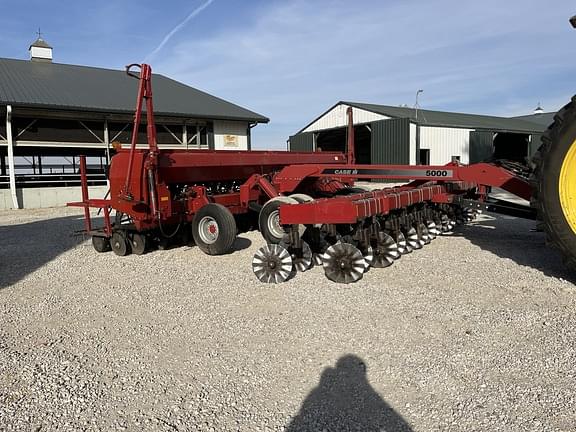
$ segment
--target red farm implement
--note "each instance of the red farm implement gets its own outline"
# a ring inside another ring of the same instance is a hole
[[[305,271],[315,264],[323,266],[327,277],[335,282],[348,283],[358,281],[368,267],[387,267],[404,254],[423,247],[437,236],[451,231],[455,225],[471,221],[480,210],[491,210],[535,218],[535,212],[528,208],[490,203],[486,200],[491,187],[499,187],[525,199],[531,199],[532,188],[524,168],[508,163],[482,163],[466,166],[455,161],[443,166],[355,165],[353,127],[349,127],[347,153],[246,151],[170,150],[159,149],[156,143],[150,67],[144,64],[127,66],[127,72],[140,80],[131,145],[129,149],[120,149],[112,158],[109,171],[110,199],[89,199],[83,158],[81,164],[83,201],[68,204],[85,208],[85,230],[92,238],[95,249],[101,252],[112,249],[118,255],[139,254],[156,245],[171,241],[186,242],[191,234],[197,246],[210,256],[229,252],[239,231],[257,227],[267,242],[255,255],[251,265],[259,281],[278,283],[286,280],[296,271]],[[400,187],[366,191],[353,185],[359,179],[394,180],[407,183]],[[146,104],[148,149],[136,149],[136,139],[144,104]],[[93,226],[88,209],[92,207],[103,209],[104,225],[97,230]],[[139,76],[130,72],[135,66],[140,68]]]

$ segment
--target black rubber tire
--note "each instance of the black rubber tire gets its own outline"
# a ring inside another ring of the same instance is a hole
[[[547,242],[553,247],[557,248],[563,255],[568,266],[576,271],[576,233],[570,226],[562,209],[559,191],[559,179],[561,167],[569,149],[576,139],[576,95],[571,102],[562,108],[554,117],[554,122],[542,136],[542,144],[533,158],[533,170],[532,180],[533,190],[532,205],[537,209],[538,219],[542,221],[541,228],[547,233]]]
[[[298,193],[297,194],[293,194],[288,197],[291,198],[295,200],[299,203],[303,203],[310,202],[314,200],[314,198],[306,194]]]
[[[111,250],[110,242],[108,238],[104,237],[96,236],[92,236],[92,244],[94,248],[97,252],[102,253],[107,252]]]
[[[147,246],[147,238],[145,234],[133,232],[128,234],[128,238],[130,245],[132,253],[138,255],[142,255],[146,252]]]
[[[110,242],[112,250],[116,255],[121,256],[125,256],[131,254],[130,244],[126,241],[126,237],[124,233],[118,231],[113,233]]]
[[[270,244],[278,244],[283,240],[283,236],[276,234],[270,230],[268,222],[272,214],[277,211],[281,205],[290,204],[298,204],[298,201],[292,198],[284,196],[279,196],[268,201],[262,208],[259,213],[258,222],[259,230],[266,241]]]
[[[227,253],[231,250],[237,234],[237,229],[235,220],[233,214],[224,206],[213,202],[202,207],[195,215],[192,222],[192,234],[196,245],[204,252],[209,255],[219,255]],[[208,243],[203,240],[199,231],[199,226],[202,220],[207,217],[213,219],[217,226],[218,231],[218,235],[216,239],[213,243]]]

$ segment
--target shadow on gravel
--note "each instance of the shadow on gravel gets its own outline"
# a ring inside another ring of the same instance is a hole
[[[518,264],[542,271],[545,275],[563,279],[576,284],[576,275],[563,265],[561,253],[545,245],[545,234],[541,232],[534,232],[536,221],[491,214],[484,214],[470,224],[458,228],[452,236],[461,236],[483,249],[493,253],[499,257],[511,259]]]
[[[247,238],[241,237],[237,237],[234,242],[233,245],[231,253],[249,248],[251,246],[252,242]]]
[[[83,240],[82,236],[74,236],[73,232],[83,228],[83,220],[81,216],[69,216],[58,218],[41,220],[24,224],[0,226],[0,289],[10,286],[55,258],[59,255],[79,244]]]
[[[318,385],[306,398],[298,414],[292,420],[285,430],[287,432],[319,431],[388,431],[408,432],[412,430],[408,423],[385,402],[371,386],[367,379],[366,372],[366,366],[362,359],[354,355],[346,355],[339,359],[335,368],[328,368],[323,372]]]

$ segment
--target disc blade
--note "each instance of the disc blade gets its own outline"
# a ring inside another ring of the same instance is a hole
[[[423,247],[423,243],[421,243],[417,230],[413,227],[409,227],[404,233],[406,240],[407,246],[413,249],[413,250],[417,249],[421,249]]]
[[[324,261],[323,265],[325,272],[327,278],[335,282],[347,284],[355,282],[362,278],[366,267],[364,257],[358,248],[348,243],[339,242],[329,247],[324,254]]]
[[[441,235],[444,235],[451,234],[451,232],[454,227],[455,223],[449,218],[447,214],[443,213],[440,217]]]
[[[294,267],[298,272],[303,272],[311,268],[313,258],[311,249],[307,242],[301,240],[301,249],[295,249],[287,247],[281,243],[282,246],[287,249],[291,256]]]
[[[439,234],[440,232],[435,222],[431,220],[427,220],[426,222],[426,226],[431,240],[435,239]]]
[[[277,244],[267,244],[259,249],[254,256],[252,263],[253,272],[260,281],[266,283],[280,283],[286,281],[292,272],[293,266],[292,257],[285,248]]]
[[[419,241],[422,245],[426,245],[430,243],[431,242],[431,238],[427,227],[424,223],[419,223],[417,229],[419,240]]]
[[[412,251],[411,247],[409,250],[404,234],[400,231],[398,231],[395,235],[395,244],[396,242],[398,252],[402,255],[412,252]]]
[[[365,271],[366,271],[373,265],[374,259],[374,252],[372,247],[368,246],[366,250],[367,251],[364,251],[363,255],[365,262]]]
[[[465,223],[469,223],[476,219],[477,214],[476,210],[469,207],[467,207],[463,209],[463,214]]]
[[[378,268],[382,268],[390,266],[393,262],[401,256],[397,245],[392,236],[381,230],[378,234],[378,241],[377,245],[374,249],[374,260],[372,266]]]
[[[323,264],[323,260],[322,255],[324,254],[317,253],[313,253],[313,264],[316,266],[322,266]]]

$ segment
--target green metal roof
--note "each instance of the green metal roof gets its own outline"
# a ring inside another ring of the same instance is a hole
[[[133,113],[135,105],[138,81],[127,76],[124,71],[54,63],[0,58],[0,105],[11,104],[15,106],[47,108],[51,109],[92,111],[110,113]],[[154,112],[160,115],[207,119],[233,120],[262,123],[267,123],[269,119],[261,115],[161,75],[153,74]]]
[[[546,112],[548,113],[534,114],[530,115],[518,116],[513,117],[513,118],[539,124],[547,127],[553,123],[556,112]]]
[[[410,108],[342,101],[335,105],[345,104],[379,114],[395,118],[408,118],[412,121],[424,126],[433,126],[452,127],[472,129],[481,129],[505,132],[522,132],[526,133],[541,132],[546,129],[545,125],[522,119],[472,114],[436,111],[421,109]]]

